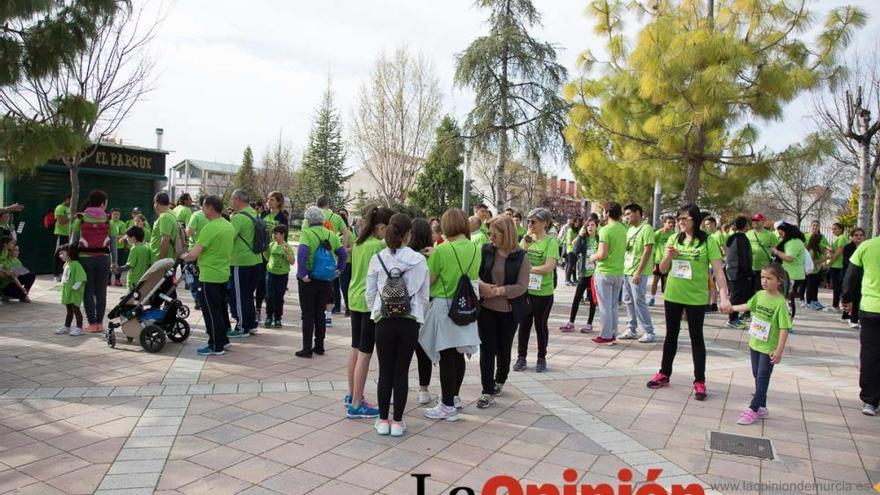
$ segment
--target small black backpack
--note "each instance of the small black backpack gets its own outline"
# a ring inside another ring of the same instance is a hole
[[[473,257],[466,271],[462,269],[462,274],[459,279],[448,313],[449,318],[457,325],[461,326],[465,326],[477,321],[480,310],[479,299],[475,293],[470,279],[468,274],[473,263]],[[458,267],[461,271],[461,263],[454,248],[451,244],[450,246],[455,256]],[[474,246],[475,252],[476,255],[476,246]]]
[[[387,281],[379,294],[381,302],[380,314],[382,318],[400,318],[409,317],[411,313],[411,296],[407,290],[406,283],[403,277],[404,272],[395,267],[389,271],[382,259],[380,254],[375,254],[387,277]]]

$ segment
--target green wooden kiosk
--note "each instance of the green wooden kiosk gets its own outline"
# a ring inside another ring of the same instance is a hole
[[[167,151],[108,143],[102,143],[90,159],[82,165],[79,175],[80,187],[80,205],[90,190],[103,189],[108,195],[108,209],[119,208],[125,221],[129,219],[132,208],[139,207],[151,223],[155,216],[152,201],[153,196],[164,184]],[[70,191],[69,169],[60,162],[51,162],[37,168],[33,175],[10,178],[4,177],[0,172],[0,205],[19,203],[25,206],[25,210],[14,215],[15,226],[24,221],[23,231],[18,236],[22,261],[26,267],[38,274],[51,273],[54,248],[54,233],[43,226],[43,217],[57,206]]]

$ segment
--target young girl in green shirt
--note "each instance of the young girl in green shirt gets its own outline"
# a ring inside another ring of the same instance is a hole
[[[63,274],[61,281],[62,287],[61,302],[66,308],[67,313],[64,325],[54,332],[58,335],[68,334],[72,336],[79,336],[85,334],[82,327],[83,319],[80,307],[83,303],[85,288],[87,281],[86,273],[79,261],[79,248],[74,244],[65,244],[58,249],[59,256],[64,262]],[[76,327],[70,327],[75,316],[76,322]]]

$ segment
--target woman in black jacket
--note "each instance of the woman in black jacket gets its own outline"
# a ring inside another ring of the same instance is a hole
[[[864,230],[859,227],[851,229],[850,236],[851,242],[844,247],[842,256],[843,258],[843,273],[845,274],[850,264],[850,258],[857,248],[865,239],[866,235]],[[856,329],[860,328],[859,320],[860,292],[857,291],[852,298],[852,310],[842,312],[841,319],[849,322],[850,327]]]
[[[729,286],[731,305],[745,304],[752,297],[754,284],[752,266],[752,254],[750,242],[744,233],[748,224],[748,218],[739,215],[733,222],[735,233],[729,237],[726,243],[726,266],[725,270]],[[740,320],[739,312],[732,312],[729,316],[728,326],[738,329],[745,329],[745,323]]]

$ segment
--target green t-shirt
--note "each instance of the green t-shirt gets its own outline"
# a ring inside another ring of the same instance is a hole
[[[65,263],[61,281],[62,285],[61,300],[61,304],[73,304],[77,306],[82,305],[86,282],[87,278],[86,273],[79,261],[72,260]],[[77,290],[72,287],[77,283],[82,283]]]
[[[835,239],[832,243],[832,256],[837,253],[838,250],[841,250],[849,243],[849,239],[843,234],[835,238]],[[839,257],[832,263],[831,268],[843,268],[843,257],[842,250]]]
[[[579,229],[574,228],[570,227],[566,233],[565,244],[566,251],[569,252],[573,250],[575,241],[576,241],[579,234]]]
[[[529,247],[527,252],[530,264],[534,268],[542,266],[551,258],[555,259],[559,259],[559,240],[554,236],[546,235],[543,239],[533,242]],[[554,294],[553,279],[553,271],[540,275],[541,283],[539,289],[528,289],[530,295],[545,296]],[[539,276],[530,273],[530,281],[529,286],[533,286],[531,281],[533,277]]]
[[[864,311],[875,313],[880,313],[880,238],[875,238],[862,242],[850,258],[850,262],[855,265],[863,268],[864,272],[862,280],[860,309]]]
[[[166,258],[173,259],[174,253],[174,243],[177,236],[178,226],[177,217],[168,210],[159,216],[153,225],[150,240],[150,249],[152,252],[152,261],[154,262],[159,259],[160,254],[161,242],[162,237],[166,235],[170,237]]]
[[[261,254],[253,252],[251,246],[253,241],[255,226],[253,220],[243,213],[246,213],[255,219],[258,216],[253,208],[249,207],[245,207],[240,211],[233,214],[231,218],[231,223],[235,233],[230,266],[241,266],[245,267],[257,265],[262,262]]]
[[[776,296],[769,296],[765,291],[761,290],[756,293],[748,302],[752,318],[749,333],[749,344],[750,348],[765,354],[769,354],[775,351],[779,343],[780,329],[789,330],[793,328],[786,299],[781,293]]]
[[[527,233],[527,229],[523,227],[519,226],[516,227],[517,241],[521,241],[526,234]]]
[[[428,266],[431,276],[437,278],[430,291],[430,297],[449,299],[453,297],[457,289],[460,277],[466,270],[468,278],[472,281],[477,280],[481,258],[481,249],[467,239],[462,239],[451,242],[445,242],[437,246],[428,259]]]
[[[117,249],[128,249],[127,243],[123,241],[119,241],[119,237],[125,234],[127,230],[127,222],[120,220],[112,220],[112,218],[109,222],[110,226],[110,234],[113,238],[117,240]]]
[[[805,280],[804,257],[806,250],[804,243],[799,239],[792,239],[785,243],[784,250],[785,254],[792,257],[793,261],[783,261],[783,267],[791,281]]]
[[[187,225],[188,229],[192,229],[194,231],[188,240],[188,248],[191,250],[194,246],[202,228],[209,222],[203,211],[199,210],[192,214]]]
[[[61,236],[69,236],[70,228],[70,222],[62,224],[57,221],[58,218],[67,218],[70,213],[70,208],[62,203],[55,207],[54,211],[54,215],[56,219],[54,230],[54,235]]]
[[[188,207],[184,205],[177,205],[172,211],[176,217],[178,222],[188,225],[190,219],[193,214],[192,210]]]
[[[582,275],[582,277],[591,277],[595,271],[595,262],[590,262],[589,258],[595,254],[598,250],[598,243],[599,245],[598,237],[594,235],[594,236],[587,239],[586,251],[584,257]]]
[[[714,238],[709,236],[705,242],[698,243],[696,238],[690,242],[678,243],[678,234],[668,240],[667,245],[677,249],[678,253],[672,260],[668,274],[666,291],[663,296],[668,301],[680,304],[696,306],[705,305],[709,303],[709,271],[712,261],[720,261],[722,257],[721,252]]]
[[[674,230],[666,232],[661,228],[654,233],[654,258],[653,256],[654,263],[659,264],[662,260],[665,254],[665,247],[670,237],[675,234]]]
[[[352,273],[349,288],[349,308],[354,311],[363,312],[371,312],[365,297],[366,280],[370,262],[373,255],[379,252],[386,247],[385,241],[370,235],[362,244],[355,243],[352,250]]]
[[[151,264],[152,253],[148,247],[141,243],[131,246],[127,262],[129,269],[127,277],[127,288],[130,290],[135,287],[137,283],[147,270]]]
[[[746,234],[750,244],[752,253],[752,270],[758,272],[762,270],[771,260],[770,249],[778,244],[776,236],[770,231],[763,229],[760,233],[755,230],[749,230]]]
[[[829,245],[826,237],[823,235],[821,239],[819,244],[819,248],[817,252],[815,252],[808,250],[813,261],[814,269],[811,273],[819,273],[821,264],[823,263],[826,258],[826,250]],[[812,234],[806,234],[805,237],[806,241],[805,246],[808,244]]]
[[[230,263],[232,252],[234,234],[234,229],[230,222],[221,217],[208,222],[200,231],[196,244],[204,247],[198,259],[199,273],[199,281],[209,283],[226,283],[230,276]]]
[[[596,272],[604,275],[615,276],[623,276],[626,250],[627,227],[620,222],[615,221],[611,221],[606,225],[599,229],[599,242],[607,245],[608,249],[608,254],[606,258],[597,262]]]
[[[720,249],[726,246],[726,237],[724,233],[720,229],[711,234],[711,235]]]
[[[332,254],[336,257],[336,252],[341,246],[341,241],[340,237],[337,233],[331,232],[323,226],[316,226],[301,230],[300,243],[309,247],[309,255],[307,259],[306,269],[310,274],[313,269],[314,257],[320,243],[324,240],[328,240],[331,246]],[[366,277],[364,274],[364,285]]]
[[[268,249],[268,256],[267,271],[272,274],[277,275],[285,275],[290,273],[290,264],[288,256],[288,252],[284,248],[290,249],[286,243],[279,243],[272,241]]]
[[[625,274],[630,276],[635,275],[636,270],[641,260],[645,247],[654,245],[654,233],[652,228],[644,222],[638,227],[630,226],[627,232],[627,236],[625,260]],[[642,275],[649,275],[653,272],[653,267],[651,262],[653,251],[652,251],[642,271]]]
[[[489,243],[488,236],[480,230],[475,233],[471,233],[471,240],[476,246],[480,247],[485,244]]]
[[[145,222],[142,228],[144,231],[144,239],[147,243],[151,242],[152,233],[152,229],[149,223]],[[128,220],[127,225],[126,232],[130,228],[136,225],[134,220]]]
[[[341,235],[346,227],[344,219],[338,214],[329,209],[323,209],[324,219],[328,221],[332,225],[334,233]]]

